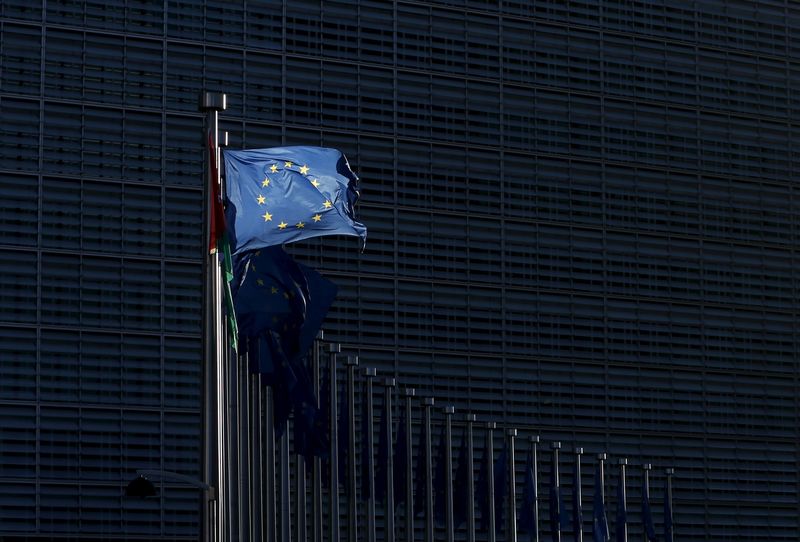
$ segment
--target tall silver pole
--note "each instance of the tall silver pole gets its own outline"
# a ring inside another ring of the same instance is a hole
[[[445,406],[442,411],[445,416],[445,485],[446,511],[446,538],[447,542],[453,542],[455,529],[454,524],[453,496],[452,448],[452,416],[455,411],[454,406]]]
[[[356,466],[355,417],[355,370],[359,363],[358,356],[348,356],[346,361],[347,369],[347,395],[349,416],[348,423],[348,502],[349,506],[348,513],[348,530],[349,542],[358,542],[357,532],[358,522]]]
[[[424,416],[424,421],[423,430],[425,433],[425,442],[426,446],[424,452],[425,466],[425,489],[426,493],[425,498],[425,542],[434,542],[434,508],[432,478],[433,473],[432,464],[431,429],[431,409],[435,404],[434,398],[430,397],[423,398]]]
[[[208,168],[204,190],[203,208],[205,212],[205,230],[202,261],[204,281],[203,308],[204,331],[203,336],[204,361],[203,368],[203,480],[211,489],[205,490],[202,508],[203,525],[202,538],[204,542],[210,542],[221,539],[222,531],[220,527],[222,523],[220,502],[216,494],[216,489],[220,489],[221,434],[222,427],[219,416],[219,382],[218,375],[221,363],[222,345],[219,325],[222,319],[221,280],[217,251],[209,251],[212,242],[210,214],[212,210],[209,205],[214,184],[219,185],[219,159],[216,153],[213,157],[209,157],[217,166],[215,176],[212,168]],[[211,142],[218,150],[218,112],[226,109],[226,95],[221,93],[203,92],[200,97],[199,110],[206,113],[206,126],[211,135]]]
[[[620,493],[622,497],[622,501],[617,503],[618,507],[622,507],[623,512],[627,517],[627,504],[626,473],[627,459],[622,457],[619,461],[620,476],[619,483],[621,485],[621,489]],[[623,531],[622,533],[623,537],[623,542],[627,542],[628,538],[627,519],[622,525]]]
[[[385,485],[386,489],[385,524],[385,534],[384,538],[385,542],[394,542],[395,538],[394,503],[394,475],[393,452],[393,419],[392,396],[396,383],[395,378],[387,378],[383,380],[384,388],[384,407],[386,410],[386,426],[383,430],[385,431],[387,436],[386,479]]]
[[[643,489],[644,495],[642,496],[643,500],[647,500],[649,502],[650,493],[649,476],[650,472],[652,468],[652,465],[648,463],[643,465],[643,471],[642,475],[644,479],[643,484]],[[645,526],[643,524],[643,542],[649,542],[647,535],[647,531]],[[643,522],[644,524],[644,517]]]
[[[507,531],[506,538],[507,542],[517,542],[516,504],[516,489],[515,478],[516,474],[515,461],[515,438],[517,435],[517,429],[507,429],[508,445],[508,512]]]
[[[672,479],[675,473],[674,467],[665,469],[666,479],[666,493],[665,498],[669,505],[669,517],[664,518],[665,525],[669,525],[670,527],[669,532],[665,532],[665,542],[673,542],[674,536],[673,488]]]
[[[600,499],[603,504],[603,508],[605,511],[605,471],[604,473],[605,466],[605,462],[607,458],[607,453],[601,453],[597,455],[600,479]],[[606,535],[608,535],[608,522],[606,517],[604,521],[605,523]],[[595,494],[594,499],[598,498]]]
[[[582,500],[581,457],[584,451],[582,447],[577,447],[574,449],[576,465],[575,466],[576,480],[574,480],[574,490],[577,494],[573,497],[579,508],[573,513],[577,514],[577,519],[575,522],[575,526],[577,529],[575,533],[575,542],[583,542]]]
[[[414,388],[405,388],[402,393],[405,401],[406,448],[406,467],[405,471],[406,475],[405,486],[406,494],[405,517],[405,538],[406,542],[414,542],[414,512],[413,475],[413,443],[412,424],[411,420],[412,414],[412,399],[416,393]]]
[[[295,542],[306,542],[307,533],[306,512],[307,497],[306,490],[306,466],[305,457],[295,451],[295,528],[296,532],[295,537]],[[297,417],[293,423],[298,423]]]
[[[554,476],[554,484],[557,491],[560,491],[559,462],[559,451],[561,448],[561,442],[554,442],[550,444],[553,454],[553,473],[550,475]],[[561,542],[561,537],[560,510],[556,512],[558,516],[555,526],[555,530],[553,533],[553,542]],[[550,511],[551,518],[553,517],[554,511]],[[551,507],[554,503],[550,503]],[[560,505],[560,502],[555,504]]]
[[[534,540],[539,540],[539,515],[538,474],[538,444],[540,441],[540,436],[537,435],[529,437],[529,440],[531,447],[533,467],[533,485],[534,491],[533,508],[533,527],[535,536]]]
[[[373,421],[374,417],[373,402],[373,380],[376,376],[377,372],[375,368],[363,368],[363,373],[366,380],[366,395],[363,399],[366,403],[366,410],[367,420],[366,422],[367,432],[361,437],[366,439],[366,448],[367,456],[362,458],[362,461],[366,461],[368,480],[362,480],[362,484],[368,484],[369,490],[369,496],[367,504],[367,538],[368,542],[376,542],[376,518],[375,479],[374,456],[374,426]]]
[[[488,482],[487,486],[488,498],[490,503],[488,512],[489,516],[489,523],[488,542],[496,542],[496,520],[494,496],[495,492],[494,467],[494,452],[493,431],[496,427],[496,422],[487,422],[486,426],[487,432],[485,449],[484,453],[488,454],[488,467],[487,478]]]
[[[285,423],[285,428],[279,442],[281,502],[281,538],[282,542],[291,542],[291,503],[290,480],[290,461],[289,438],[290,427],[287,420]]]
[[[474,470],[473,425],[476,421],[477,417],[473,413],[465,415],[467,438],[467,462],[468,466],[467,471],[467,542],[475,542],[475,528],[474,489]]]
[[[339,482],[339,476],[338,439],[347,437],[338,433],[337,413],[338,405],[337,364],[337,354],[341,352],[341,344],[328,344],[327,349],[329,356],[329,379],[331,388],[330,393],[330,433],[331,437],[329,471],[330,478],[329,499],[329,521],[330,529],[329,542],[338,542],[340,534]]]
[[[276,458],[275,445],[274,417],[275,413],[274,404],[274,393],[271,386],[262,387],[264,395],[264,454],[264,465],[265,491],[264,498],[265,504],[266,542],[277,542],[278,538],[277,523],[276,488],[276,477],[275,462]]]
[[[250,471],[250,454],[249,435],[250,431],[249,408],[250,399],[249,394],[248,369],[246,360],[242,359],[241,365],[237,364],[238,359],[229,359],[231,365],[237,365],[237,377],[233,384],[238,388],[238,400],[235,406],[237,411],[237,424],[239,459],[238,471],[239,481],[239,501],[240,521],[239,530],[241,540],[247,540],[252,532],[252,524],[250,514],[250,482],[252,478]]]
[[[251,494],[252,504],[251,513],[253,527],[251,539],[255,541],[265,540],[265,533],[263,527],[263,519],[264,513],[262,496],[263,492],[263,485],[262,466],[263,462],[262,441],[262,396],[259,375],[255,374],[250,376],[251,416],[251,441],[252,479]]]
[[[312,478],[313,497],[312,504],[312,542],[322,542],[323,509],[322,508],[322,470],[321,457],[313,457]],[[320,329],[313,347],[312,360],[312,370],[314,390],[317,398],[318,407],[322,409],[327,407],[320,403],[322,393],[321,386],[321,359],[324,335]]]

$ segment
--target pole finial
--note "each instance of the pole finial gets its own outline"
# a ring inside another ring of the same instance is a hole
[[[201,111],[221,111],[226,109],[227,103],[226,104],[227,99],[226,95],[222,93],[203,91],[200,96],[199,109]]]

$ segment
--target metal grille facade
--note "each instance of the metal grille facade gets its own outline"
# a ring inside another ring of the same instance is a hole
[[[366,252],[359,255],[354,240],[300,243],[293,252],[341,285],[325,332],[367,363],[444,402],[522,431],[616,457],[675,467],[675,527],[679,540],[796,540],[800,534],[798,394],[800,199],[797,188],[800,93],[800,7],[790,1],[633,2],[626,0],[279,1],[1,0],[0,10],[0,401],[0,535],[26,537],[195,539],[199,530],[197,491],[164,484],[158,501],[126,501],[121,493],[135,468],[165,469],[196,476],[200,473],[200,355],[202,120],[196,104],[201,89],[227,92],[230,104],[221,121],[235,148],[313,143],[342,149],[363,180],[359,218],[371,228]],[[662,475],[652,476],[657,524]],[[637,499],[637,470],[630,468],[630,496]]]

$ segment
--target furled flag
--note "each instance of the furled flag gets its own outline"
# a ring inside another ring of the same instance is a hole
[[[370,468],[373,462],[373,450],[368,435],[371,428],[372,420],[369,415],[369,405],[367,392],[368,384],[367,379],[365,379],[362,397],[361,428],[360,432],[361,440],[361,449],[360,453],[361,457],[360,466],[361,488],[360,499],[365,501],[371,498],[372,481],[370,478]]]
[[[444,522],[446,511],[446,454],[447,450],[446,445],[446,427],[442,425],[434,474],[433,488],[434,490],[434,517],[437,522]]]
[[[525,484],[523,490],[523,498],[519,513],[519,526],[521,531],[529,533],[530,537],[530,542],[538,542],[538,511],[537,504],[538,490],[536,486],[535,473],[536,466],[534,463],[532,450],[529,450],[527,457],[525,472]]]
[[[603,481],[601,477],[600,463],[598,463],[595,473],[593,504],[593,542],[608,542],[610,538],[606,513],[605,506],[603,499]]]
[[[550,528],[552,533],[560,532],[561,530],[569,525],[569,520],[564,506],[563,497],[560,484],[557,484],[558,465],[556,461],[557,454],[553,453],[553,465],[551,471],[549,499],[549,508]]]
[[[469,507],[474,505],[469,501],[468,472],[472,467],[469,462],[466,439],[466,431],[465,429],[461,442],[458,461],[458,465],[454,476],[453,491],[453,515],[455,528],[457,528],[465,522],[467,518]]]
[[[501,533],[504,522],[504,513],[508,482],[508,466],[509,458],[508,441],[504,440],[503,450],[496,460],[494,467],[494,476],[495,484],[494,491],[495,521],[495,529],[496,533]]]
[[[378,441],[378,457],[375,469],[375,490],[377,502],[385,503],[387,498],[387,478],[389,459],[389,437],[387,428],[387,424],[391,422],[391,414],[388,410],[385,400],[381,416]]]
[[[481,525],[482,529],[488,532],[490,527],[489,522],[489,516],[490,508],[493,504],[490,500],[493,496],[489,496],[489,469],[491,468],[493,457],[493,443],[487,436],[479,470],[479,475],[476,490],[476,497],[481,519]]]
[[[408,452],[407,448],[408,436],[406,429],[406,419],[407,414],[405,409],[403,409],[396,435],[396,441],[393,460],[394,476],[394,487],[395,507],[406,501],[407,468]]]
[[[572,518],[573,526],[573,531],[577,540],[579,538],[578,533],[582,533],[583,525],[583,518],[581,496],[581,475],[579,467],[579,460],[580,456],[578,454],[574,463],[573,478],[573,487],[572,500],[573,514]]]
[[[349,492],[348,474],[349,438],[349,420],[350,414],[347,393],[347,385],[343,382],[342,388],[339,392],[340,402],[338,410],[337,430],[338,448],[338,476],[339,482]]]
[[[615,536],[616,542],[626,542],[626,538],[625,534],[627,521],[627,512],[625,498],[624,478],[620,478],[617,488],[617,504],[616,517]]]
[[[646,536],[648,542],[656,542],[656,537],[655,528],[653,520],[651,508],[649,500],[649,493],[647,483],[647,478],[645,474],[643,474],[642,479],[641,499],[642,515],[642,520]]]
[[[319,408],[313,421],[311,451],[313,455],[325,459],[330,457],[331,438],[330,429],[331,403],[331,390],[330,371],[323,371],[322,378],[320,384],[320,395]]]
[[[233,254],[268,246],[279,245],[318,236],[331,235],[347,235],[360,237],[363,245],[366,239],[366,227],[356,220],[354,207],[358,198],[358,178],[352,171],[344,155],[339,150],[316,147],[281,147],[267,149],[224,151],[227,199],[226,216]]]
[[[663,515],[664,519],[664,542],[673,542],[673,516],[671,498],[669,490],[669,485],[665,486],[664,507]]]
[[[414,494],[414,515],[418,515],[424,511],[426,507],[427,491],[427,480],[428,472],[426,468],[427,440],[427,434],[424,426],[420,426],[420,436],[416,461],[416,470]]]

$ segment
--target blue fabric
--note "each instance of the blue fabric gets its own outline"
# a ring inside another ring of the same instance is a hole
[[[394,475],[394,486],[395,506],[406,501],[407,466],[408,454],[407,447],[408,437],[406,429],[406,411],[404,407],[396,434],[396,442],[393,461]]]
[[[461,442],[458,463],[454,477],[453,490],[453,509],[454,525],[456,529],[461,525],[466,522],[469,506],[473,506],[469,499],[468,476],[468,469],[473,468],[468,463],[466,436],[466,430],[465,428]]]
[[[442,425],[439,441],[438,450],[434,474],[433,488],[434,492],[434,517],[437,522],[444,522],[446,514],[446,427]]]
[[[556,455],[553,453],[553,464],[551,472],[551,478],[549,500],[550,528],[553,535],[569,525],[569,519],[566,513],[563,501],[560,484],[556,484],[558,469],[558,465],[556,462]]]
[[[327,235],[347,235],[360,237],[363,244],[366,240],[366,226],[356,221],[354,207],[359,196],[357,176],[352,172],[344,155],[339,150],[316,147],[281,147],[266,149],[224,151],[227,196],[226,217],[233,254],[264,247],[289,243],[308,238]]]
[[[616,515],[615,538],[617,542],[625,542],[625,538],[624,533],[627,522],[627,512],[625,500],[624,483],[622,478],[620,478],[617,488],[617,506]]]
[[[384,398],[384,404],[380,421],[378,443],[378,453],[377,462],[375,468],[375,494],[377,502],[385,503],[387,499],[387,480],[389,456],[389,436],[387,428],[387,423],[391,423],[391,414],[388,410]]]
[[[424,424],[420,424],[420,436],[417,453],[416,462],[414,497],[414,516],[424,512],[426,508],[427,490],[427,479],[428,473],[426,467],[427,434],[425,430]]]
[[[535,482],[535,472],[536,466],[534,463],[532,450],[528,451],[525,473],[525,484],[523,490],[523,495],[522,502],[519,513],[519,526],[521,531],[529,533],[531,542],[539,542],[537,526],[538,522],[538,511],[537,507],[538,489]]]
[[[602,497],[603,481],[600,474],[600,466],[599,462],[595,472],[595,477],[593,503],[593,542],[608,542],[610,537],[604,501]]]
[[[508,446],[508,441],[504,439],[504,446],[502,451],[495,463],[494,468],[495,489],[494,494],[495,518],[495,529],[496,533],[502,532],[504,521],[504,513],[508,482],[508,457],[509,453]]]
[[[479,470],[479,475],[476,490],[476,498],[478,505],[480,514],[482,531],[489,531],[489,513],[491,504],[488,485],[489,481],[489,470],[493,457],[493,443],[487,436],[485,443],[484,450]]]
[[[649,495],[646,476],[643,473],[642,480],[641,498],[642,516],[642,520],[645,532],[648,542],[655,542],[656,538],[655,528],[653,520],[651,508],[649,500]]]
[[[665,490],[663,514],[664,520],[664,542],[673,542],[673,514],[672,509],[671,496],[669,493],[668,487],[665,483]]]

